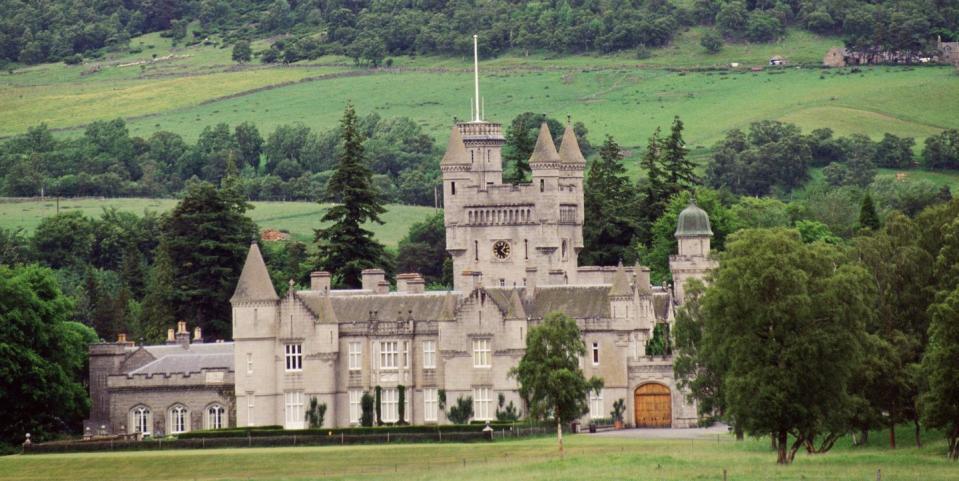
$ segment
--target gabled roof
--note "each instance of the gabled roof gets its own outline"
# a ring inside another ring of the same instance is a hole
[[[586,161],[582,154],[574,131],[572,127],[567,125],[562,138],[562,142],[559,151],[559,156],[562,162],[566,164],[585,164]]]
[[[560,157],[558,152],[556,151],[553,139],[546,122],[541,124],[536,144],[529,160],[530,164],[541,162],[560,162]]]
[[[550,312],[559,311],[573,318],[609,318],[610,314],[608,295],[609,285],[581,286],[567,286],[539,286],[535,289],[528,313],[533,319],[540,319]]]
[[[337,317],[334,310],[328,293],[316,291],[300,291],[295,293],[296,297],[317,317],[317,321],[321,323],[337,323]]]
[[[629,283],[629,280],[621,261],[613,275],[612,281],[612,285],[609,292],[609,297],[624,297],[631,296],[632,294]]]
[[[508,309],[504,317],[506,319],[526,319],[527,317],[526,311],[519,294],[519,290],[513,290],[509,302]]]
[[[264,261],[258,246],[255,241],[251,245],[235,290],[231,299],[231,303],[263,301],[275,301],[279,299],[274,288]]]
[[[363,294],[344,296],[331,296],[312,291],[300,291],[295,294],[317,317],[319,322],[366,322],[370,320],[372,310],[376,312],[377,320],[382,321],[407,320],[411,314],[414,320],[455,320],[455,299],[450,293],[430,292],[410,294],[402,293],[392,293],[383,295]]]
[[[458,126],[454,125],[452,128],[447,146],[447,149],[441,161],[440,165],[469,164],[468,156],[463,139]]]

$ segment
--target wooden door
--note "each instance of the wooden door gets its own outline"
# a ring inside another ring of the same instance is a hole
[[[634,398],[635,414],[635,421],[636,427],[656,428],[671,427],[671,394],[669,388],[660,384],[651,383],[640,386],[636,389]]]

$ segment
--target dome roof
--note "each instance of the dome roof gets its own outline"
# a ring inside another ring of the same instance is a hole
[[[675,237],[708,236],[713,236],[710,224],[709,218],[707,213],[692,201],[679,215],[677,221],[677,227],[675,233]]]

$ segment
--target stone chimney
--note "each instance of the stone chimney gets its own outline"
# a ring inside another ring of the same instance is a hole
[[[397,284],[397,292],[414,293],[421,293],[425,291],[425,281],[419,273],[403,273],[396,276]]]
[[[635,269],[635,276],[636,288],[640,295],[649,294],[651,293],[650,268],[643,266],[639,266],[637,265]]]
[[[525,291],[527,298],[532,298],[534,297],[537,286],[538,268],[534,267],[526,267],[526,276]]]
[[[549,285],[562,285],[567,284],[567,279],[565,271],[561,269],[551,269],[549,272]]]
[[[325,294],[328,294],[331,288],[331,274],[326,271],[315,271],[310,274],[311,282],[311,290],[321,292]]]
[[[190,335],[187,329],[185,321],[178,321],[177,326],[176,337],[175,335],[176,344],[179,344],[185,347],[190,345]]]
[[[201,328],[198,326],[194,327],[192,343],[203,343]]]
[[[118,333],[117,336],[117,341],[115,341],[119,344],[126,344],[127,342],[126,334],[124,333]]]
[[[175,329],[171,328],[167,330],[167,335],[166,344],[170,345],[171,344],[176,344],[177,342],[175,335]]]
[[[388,294],[390,290],[390,286],[389,282],[384,279],[377,282],[376,287],[374,290],[374,294]]]
[[[373,268],[371,269],[365,269],[361,272],[362,284],[362,289],[365,290],[376,292],[378,283],[385,280],[385,271],[378,268]]]

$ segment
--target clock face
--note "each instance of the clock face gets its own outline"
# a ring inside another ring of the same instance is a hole
[[[499,240],[501,241],[496,241],[493,245],[493,253],[496,258],[503,260],[508,259],[511,253],[511,247],[508,241]]]

